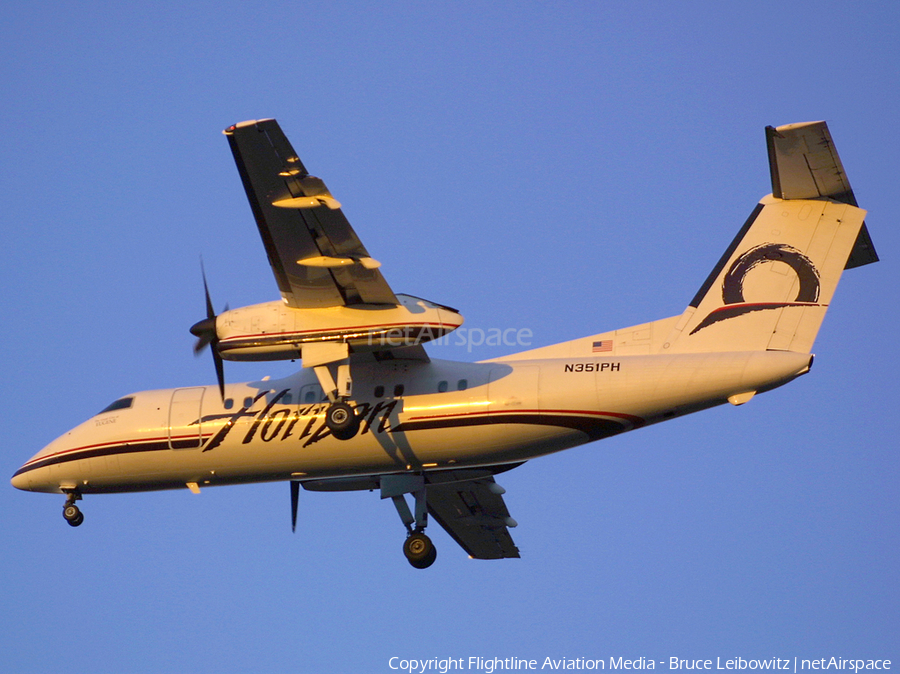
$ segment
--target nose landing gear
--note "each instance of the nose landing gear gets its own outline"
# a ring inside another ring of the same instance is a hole
[[[74,503],[82,497],[76,492],[67,492],[67,499],[63,508],[63,516],[64,518],[70,526],[75,527],[80,526],[84,520],[84,515]]]

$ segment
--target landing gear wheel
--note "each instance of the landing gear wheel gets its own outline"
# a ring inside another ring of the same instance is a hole
[[[420,532],[415,532],[408,537],[404,543],[403,548],[404,553],[411,565],[416,568],[423,569],[432,565],[436,558],[436,549],[428,536]]]
[[[76,505],[68,505],[64,507],[63,514],[64,517],[70,526],[76,527],[82,524],[84,520],[84,515]]]
[[[342,440],[349,439],[355,436],[360,426],[360,419],[356,414],[354,408],[347,403],[343,402],[337,402],[330,405],[326,411],[326,417],[325,421],[326,425],[335,437]]]

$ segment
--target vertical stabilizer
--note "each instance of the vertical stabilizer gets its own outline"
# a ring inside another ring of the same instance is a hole
[[[856,201],[824,121],[766,128],[774,195],[764,196],[666,339],[663,353],[722,351],[779,350],[809,352],[844,268],[878,261],[864,224],[865,211],[856,206]]]

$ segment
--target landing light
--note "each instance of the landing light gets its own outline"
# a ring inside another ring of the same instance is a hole
[[[382,264],[370,257],[354,258],[348,257],[315,256],[298,260],[296,264],[313,267],[333,268],[355,264],[359,264],[366,269],[378,269]]]
[[[318,195],[316,196],[307,196],[282,199],[272,202],[272,205],[281,208],[298,208],[302,209],[311,208],[315,208],[323,205],[332,210],[336,210],[341,208],[341,203],[329,195]]]
[[[741,393],[732,395],[727,398],[728,402],[736,406],[744,404],[754,397],[757,391],[749,391]]]

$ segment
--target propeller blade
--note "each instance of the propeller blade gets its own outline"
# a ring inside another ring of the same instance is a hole
[[[201,259],[201,270],[203,281],[205,295],[207,316],[208,319],[215,319],[215,314],[209,291],[202,258]]]
[[[291,493],[291,514],[292,532],[295,532],[296,528],[297,513],[298,507],[299,493],[300,483],[297,481],[290,481]]]
[[[224,372],[223,361],[214,345],[211,351],[213,356],[215,371],[216,371],[217,381],[221,397],[224,403],[225,397],[225,389]]]
[[[212,341],[209,337],[203,336],[194,343],[193,351],[195,356],[199,355]]]
[[[196,323],[190,328],[190,332],[198,338],[193,348],[194,354],[198,355],[208,346],[212,346],[211,350],[219,389],[222,400],[225,400],[224,366],[223,361],[217,349],[218,339],[216,328],[216,316],[208,287],[204,264],[201,257],[201,270],[203,281],[206,310],[206,318]]]

